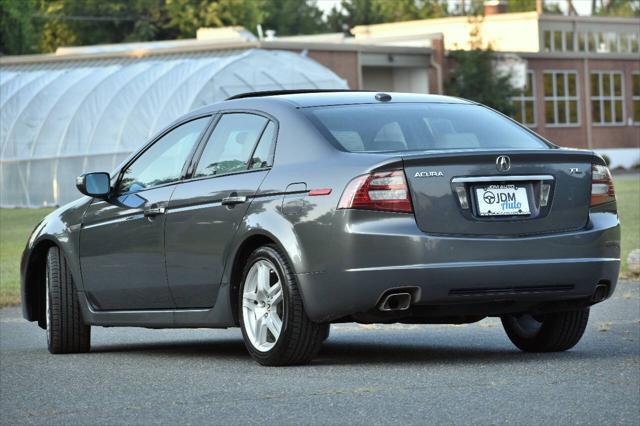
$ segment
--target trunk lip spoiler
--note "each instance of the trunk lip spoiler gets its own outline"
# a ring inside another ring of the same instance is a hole
[[[406,166],[412,166],[417,163],[427,161],[432,164],[439,164],[454,161],[458,161],[465,164],[492,159],[500,155],[507,155],[513,159],[521,161],[540,161],[541,159],[553,162],[568,161],[582,161],[591,163],[603,161],[592,151],[551,149],[547,150],[488,150],[466,151],[435,152],[431,153],[426,152],[398,155]]]

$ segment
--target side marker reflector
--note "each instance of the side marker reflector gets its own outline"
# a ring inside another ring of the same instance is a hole
[[[322,196],[331,194],[332,190],[331,188],[322,188],[320,189],[313,189],[309,191],[308,195],[311,196]]]

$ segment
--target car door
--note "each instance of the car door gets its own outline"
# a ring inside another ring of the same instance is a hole
[[[171,199],[166,220],[166,256],[167,274],[172,295],[178,308],[206,308],[214,305],[224,268],[225,256],[240,222],[243,218],[255,193],[268,172],[271,165],[277,129],[276,122],[260,115],[245,113],[227,113],[221,115],[218,122],[208,138],[203,140],[198,161],[194,166],[191,178],[178,185]]]
[[[80,259],[84,289],[91,304],[98,310],[174,308],[166,277],[164,242],[165,211],[176,184],[181,178],[202,134],[211,120],[210,115],[194,119],[173,128],[153,142],[138,156],[122,169],[116,180],[113,196],[106,200],[94,200],[85,214],[80,235]]]

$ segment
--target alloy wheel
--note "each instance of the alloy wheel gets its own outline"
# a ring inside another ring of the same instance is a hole
[[[281,333],[284,309],[283,293],[281,280],[276,268],[269,260],[261,259],[253,264],[247,274],[244,286],[242,303],[243,315],[243,325],[250,342],[255,349],[262,352],[267,352],[275,346]]]

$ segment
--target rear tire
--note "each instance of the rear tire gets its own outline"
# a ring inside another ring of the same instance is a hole
[[[47,339],[49,352],[53,354],[74,353],[82,353],[90,351],[90,328],[83,321],[72,277],[65,258],[58,247],[51,247],[47,253],[46,275],[45,306]]]
[[[250,256],[244,268],[239,295],[240,324],[246,348],[254,359],[262,365],[270,366],[300,365],[309,363],[319,350],[327,333],[328,324],[319,324],[312,321],[306,315],[296,279],[288,262],[279,250],[273,246],[264,246],[255,250]]]
[[[546,314],[539,316],[534,316],[529,314],[507,315],[501,317],[502,323],[507,335],[516,347],[526,352],[555,352],[568,350],[577,344],[583,335],[588,321],[589,313],[589,308],[579,310]]]

